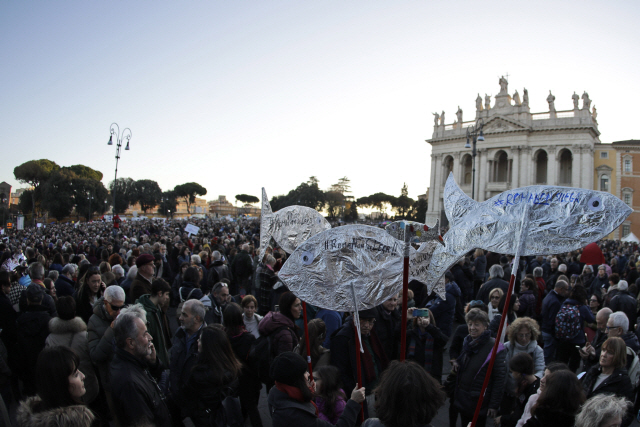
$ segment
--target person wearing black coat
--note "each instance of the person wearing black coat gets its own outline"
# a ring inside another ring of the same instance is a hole
[[[413,326],[407,331],[406,350],[406,358],[415,361],[429,373],[436,380],[441,383],[443,367],[443,350],[449,338],[436,327],[434,317],[430,312],[427,317],[414,317],[411,324]]]
[[[451,405],[455,412],[450,411],[450,416],[456,416],[458,412],[461,417],[462,425],[466,426],[473,418],[476,405],[480,396],[495,340],[491,337],[488,329],[489,323],[487,314],[479,309],[475,308],[467,312],[466,319],[469,329],[469,334],[464,341],[462,354],[458,358],[452,368],[456,373],[456,383]],[[477,427],[484,427],[487,417],[495,417],[502,398],[503,389],[506,381],[507,369],[505,362],[506,352],[503,345],[499,343],[491,376],[477,423]]]
[[[620,311],[626,313],[630,325],[634,324],[637,318],[637,300],[628,291],[628,284],[624,281],[620,281],[618,285],[619,292],[610,300],[609,308],[614,312]]]
[[[382,344],[389,360],[393,360],[399,356],[399,350],[401,327],[401,313],[397,307],[399,294],[394,294],[388,300],[375,308],[375,323],[374,328],[378,337]]]
[[[273,427],[291,427],[295,426],[316,427],[330,427],[334,425],[318,417],[318,410],[312,400],[315,384],[308,380],[307,365],[303,357],[296,353],[286,351],[275,358],[270,369],[270,375],[275,381],[275,385],[268,393],[268,405]],[[355,426],[360,409],[360,405],[365,399],[365,387],[354,388],[342,414],[334,426],[341,427],[351,427]]]
[[[55,282],[56,293],[59,298],[66,296],[73,296],[75,289],[75,283],[73,278],[77,273],[77,267],[72,264],[67,264],[62,270],[58,278]]]
[[[45,294],[44,290],[40,285],[31,283],[26,290],[27,307],[17,319],[16,324],[17,342],[14,353],[16,366],[19,366],[18,372],[24,384],[24,391],[26,395],[32,395],[36,393],[36,387],[35,368],[37,360],[39,354],[45,346],[46,339],[49,334],[49,322],[52,318],[48,312],[48,308],[42,305]]]
[[[474,275],[464,257],[459,262],[453,265],[450,270],[454,277],[455,282],[457,283],[461,290],[463,303],[468,302],[473,299],[474,291],[473,293],[474,279]],[[486,259],[483,254],[481,258],[484,260],[484,265],[480,265],[479,268],[482,268],[482,275],[484,279],[484,267],[486,267]],[[474,263],[475,266],[476,262],[481,260],[477,257]]]
[[[503,268],[500,265],[496,264],[489,269],[490,276],[489,280],[483,284],[476,295],[476,299],[482,301],[488,305],[490,292],[495,288],[499,288],[503,290],[503,294],[508,292],[509,284],[508,282],[502,279],[504,272]]]
[[[158,427],[172,427],[171,416],[163,394],[156,381],[160,376],[162,367],[158,360],[144,321],[131,311],[118,316],[114,326],[116,348],[110,368],[111,388],[117,417],[120,425],[125,426],[152,424]],[[130,337],[129,332],[132,328],[136,333],[135,338]]]
[[[626,346],[621,337],[613,337],[606,340],[602,346],[599,363],[591,368],[581,379],[583,389],[587,399],[598,394],[611,394],[628,399],[633,403],[635,395],[633,387],[625,366],[626,354]],[[628,426],[633,419],[633,415],[630,411],[621,425]],[[600,375],[608,375],[605,379],[598,383]]]
[[[375,309],[359,310],[359,316],[361,331],[361,339],[365,353],[361,353],[361,368],[363,385],[367,388],[368,393],[372,392],[379,379],[379,374],[388,366],[388,358],[373,326],[375,322]],[[331,363],[339,369],[344,390],[353,390],[357,382],[355,327],[353,319],[349,318],[339,330],[332,336],[330,345]]]

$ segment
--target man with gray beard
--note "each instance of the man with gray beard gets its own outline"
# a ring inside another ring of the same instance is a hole
[[[116,348],[114,357],[111,363],[111,381],[112,393],[120,425],[127,426],[148,424],[160,427],[168,427],[172,426],[171,417],[163,393],[159,387],[151,371],[156,374],[155,378],[160,378],[161,370],[161,365],[156,357],[156,352],[144,321],[136,313],[128,312],[119,315],[115,322],[114,329]]]

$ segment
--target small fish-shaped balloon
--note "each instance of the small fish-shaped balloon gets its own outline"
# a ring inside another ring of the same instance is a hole
[[[262,260],[266,249],[272,237],[277,243],[281,247],[288,253],[292,253],[299,245],[311,237],[323,231],[331,228],[330,224],[320,213],[313,209],[308,207],[295,205],[286,207],[274,213],[273,213],[264,188],[262,188],[262,202],[259,259]]]
[[[395,238],[402,241],[408,241],[415,244],[422,243],[434,240],[439,242],[444,245],[443,240],[439,232],[439,220],[437,220],[435,226],[431,227],[418,222],[403,220],[402,220],[389,223],[385,228],[386,231]]]
[[[372,308],[387,300],[393,295],[402,292],[403,251],[405,245],[380,228],[362,225],[347,225],[319,233],[297,247],[284,264],[278,276],[294,294],[308,303],[330,310],[353,312]]]
[[[483,202],[477,202],[467,196],[458,186],[450,173],[445,186],[444,199],[445,211],[451,227],[444,237],[445,246],[437,248],[433,254],[426,279],[430,291],[450,267],[471,250],[478,248],[502,254],[515,254],[520,244],[520,256],[556,254],[573,251],[603,238],[617,228],[633,210],[618,198],[609,193],[586,189],[539,185],[508,190]]]

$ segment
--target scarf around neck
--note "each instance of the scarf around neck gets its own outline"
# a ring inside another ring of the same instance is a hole
[[[286,394],[292,399],[302,403],[306,403],[303,397],[302,392],[299,388],[285,384],[275,381],[275,385],[277,389]],[[316,418],[319,414],[317,406],[313,400],[309,402],[313,405],[315,412]],[[310,390],[313,394],[313,390]]]

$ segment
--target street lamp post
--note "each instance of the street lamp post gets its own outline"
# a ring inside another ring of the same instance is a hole
[[[117,123],[112,123],[110,127],[110,138],[107,145],[113,145],[113,136],[116,135],[116,143],[117,147],[116,156],[116,162],[114,183],[113,190],[113,216],[115,219],[116,213],[116,194],[118,163],[120,156],[120,152],[123,140],[126,139],[125,151],[129,151],[129,142],[132,136],[132,132],[129,128],[125,128],[120,135],[120,130]]]
[[[479,118],[474,125],[467,128],[466,137],[466,141],[465,148],[472,148],[472,199],[475,200],[475,161],[477,153],[476,144],[477,141],[484,141],[485,139],[483,134],[483,130],[484,122],[482,118]],[[470,136],[472,139],[472,145],[470,145]]]

